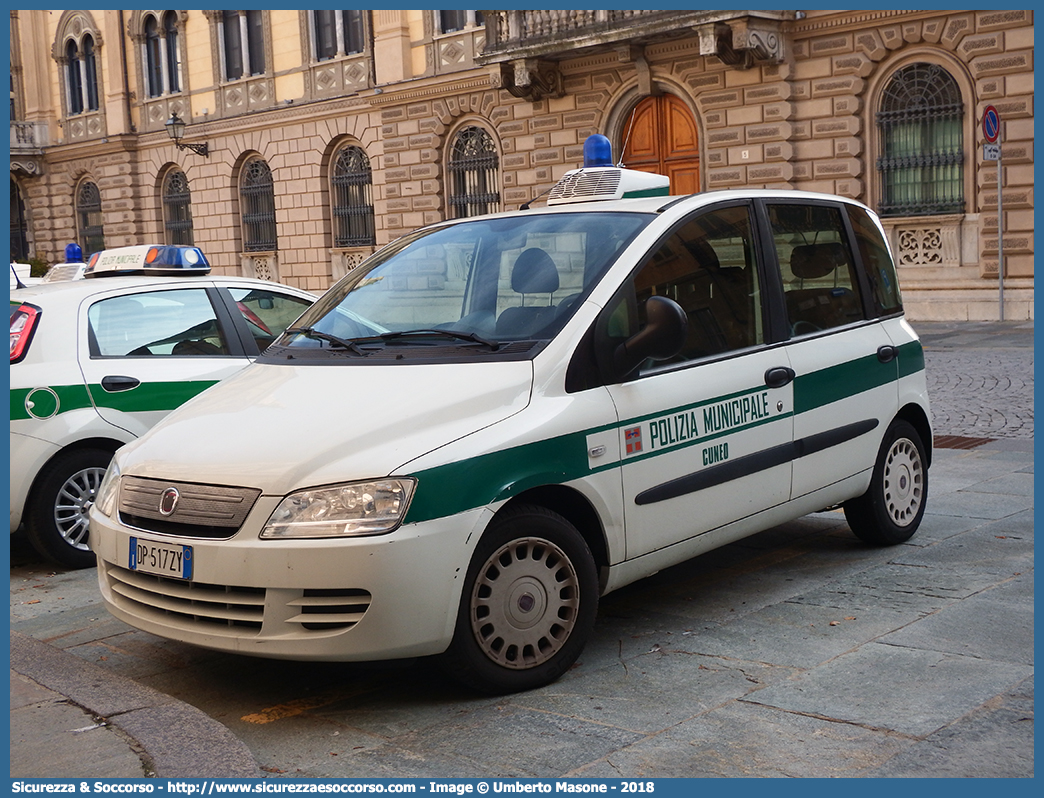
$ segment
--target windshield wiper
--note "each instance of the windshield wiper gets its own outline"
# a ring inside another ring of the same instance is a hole
[[[374,336],[373,340],[389,341],[400,338],[418,336],[430,337],[435,336],[441,336],[480,344],[488,347],[494,351],[499,350],[500,343],[492,341],[470,332],[464,332],[448,329],[414,329],[412,330],[394,331]]]
[[[284,331],[288,334],[300,334],[313,339],[318,340],[325,341],[353,352],[354,354],[361,355],[365,354],[361,348],[353,341],[341,338],[331,334],[316,330],[310,326],[303,328],[290,328]]]

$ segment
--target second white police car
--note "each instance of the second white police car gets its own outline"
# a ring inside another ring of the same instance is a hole
[[[612,167],[603,137],[587,143],[595,164],[566,174],[542,208],[432,224],[385,247],[335,285],[250,367],[182,407],[115,457],[89,517],[102,596],[113,615],[151,633],[223,651],[278,658],[350,661],[438,655],[450,674],[484,691],[507,692],[547,684],[571,667],[593,629],[599,596],[703,552],[808,513],[841,504],[854,534],[872,544],[898,544],[914,534],[925,510],[932,435],[921,344],[905,318],[892,259],[877,216],[857,201],[803,192],[754,190],[667,197],[667,178]]]
[[[254,279],[211,276],[209,263],[199,248],[175,246],[135,246],[97,252],[85,268],[85,280],[76,273],[10,291],[10,524],[12,534],[23,526],[35,550],[52,561],[70,567],[88,567],[96,562],[88,542],[88,512],[112,454],[118,447],[140,435],[174,407],[245,366],[315,300],[315,295],[292,287]]]

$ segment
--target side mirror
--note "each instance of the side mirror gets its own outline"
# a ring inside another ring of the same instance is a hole
[[[682,348],[686,339],[688,320],[686,313],[675,301],[663,296],[652,296],[646,302],[645,307],[647,322],[645,328],[615,348],[612,358],[612,370],[615,381],[623,380],[642,364],[646,359],[663,360],[675,356]]]

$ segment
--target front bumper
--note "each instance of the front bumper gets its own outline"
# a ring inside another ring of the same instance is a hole
[[[91,516],[91,544],[99,559],[98,578],[103,600],[112,615],[135,627],[156,635],[216,650],[272,658],[302,660],[361,661],[441,654],[451,642],[463,582],[474,546],[491,513],[483,509],[400,528],[391,534],[371,537],[309,540],[260,540],[258,534],[278,500],[262,496],[239,532],[229,540],[182,538],[135,531],[93,510]],[[150,575],[129,569],[130,537],[192,545],[193,577],[191,581]]]

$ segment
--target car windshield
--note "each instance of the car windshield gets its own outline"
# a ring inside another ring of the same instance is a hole
[[[481,218],[418,231],[389,245],[333,286],[278,342],[281,346],[341,350],[358,354],[375,346],[479,346],[494,351],[507,341],[549,341],[561,328],[626,245],[652,220],[649,214],[590,211]]]

